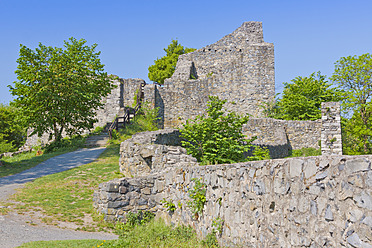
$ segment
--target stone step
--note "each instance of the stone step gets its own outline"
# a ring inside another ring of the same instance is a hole
[[[99,135],[89,136],[86,140],[85,146],[88,147],[101,147],[106,146],[109,139],[109,136],[106,134],[103,134]]]

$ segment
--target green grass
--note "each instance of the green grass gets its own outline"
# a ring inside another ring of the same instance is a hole
[[[74,137],[70,139],[64,139],[61,145],[54,151],[46,153],[44,149],[40,150],[44,153],[39,156],[36,155],[37,151],[35,151],[19,154],[15,156],[11,157],[3,157],[1,160],[4,166],[0,166],[0,177],[3,177],[16,174],[28,169],[34,167],[44,161],[55,156],[74,151],[82,147],[85,142],[85,137]]]
[[[119,240],[112,240],[108,241],[100,247],[120,248],[123,247],[165,247],[174,248],[172,247],[182,248],[213,247],[217,247],[214,242],[209,242],[206,240],[202,240],[198,239],[196,234],[194,230],[190,227],[182,226],[172,227],[165,224],[163,220],[158,219],[143,225],[138,225],[128,232],[121,233]]]
[[[65,247],[72,248],[89,248],[101,246],[103,243],[104,245],[106,241],[102,240],[59,240],[55,241],[37,241],[26,243],[18,247],[23,248],[67,248]]]
[[[24,187],[17,190],[17,193],[11,196],[7,204],[12,203],[12,209],[15,209],[19,214],[26,213],[38,212],[43,216],[42,221],[51,225],[59,225],[59,222],[69,222],[75,224],[76,230],[95,231],[103,231],[113,225],[103,221],[103,216],[96,213],[92,205],[92,198],[94,190],[97,190],[99,184],[123,176],[119,171],[119,153],[120,143],[124,140],[131,137],[132,134],[142,131],[145,131],[147,127],[141,124],[142,118],[136,118],[138,119],[119,133],[117,139],[111,140],[111,143],[95,162],[77,167],[73,169],[39,178],[30,183],[26,183]],[[39,157],[33,157],[22,161],[26,164]],[[8,211],[7,207],[5,210],[0,212],[4,214]],[[44,154],[50,156],[56,153]]]
[[[163,220],[159,219],[142,225],[138,225],[128,230],[120,232],[119,229],[120,238],[116,240],[108,240],[104,241],[96,240],[79,240],[57,241],[47,241],[29,242],[19,247],[26,248],[34,248],[65,247],[90,247],[113,248],[143,248],[148,247],[155,248],[159,247],[166,248],[200,248],[204,247],[209,248],[218,248],[217,242],[215,238],[210,238],[203,240],[198,239],[194,230],[190,227],[182,226],[172,227],[165,224]]]
[[[10,200],[14,202],[13,208],[21,214],[25,212],[36,211],[40,211],[44,217],[43,222],[53,225],[58,225],[58,222],[71,222],[77,225],[77,229],[92,231],[102,230],[107,226],[100,217],[94,210],[92,204],[92,197],[94,190],[98,189],[98,185],[103,182],[122,176],[119,172],[119,168],[118,164],[119,158],[119,144],[108,145],[108,147],[95,162],[88,164],[66,171],[42,177],[26,184],[24,188],[19,189],[16,194],[11,196]],[[94,221],[87,222],[92,219]]]
[[[301,148],[303,149],[293,150],[291,151],[289,156],[287,157],[302,157],[315,156],[319,156],[321,155],[321,151],[320,149],[310,148]]]

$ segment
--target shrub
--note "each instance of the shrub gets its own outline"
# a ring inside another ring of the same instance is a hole
[[[198,116],[193,121],[187,120],[186,123],[181,131],[181,137],[185,139],[182,144],[190,154],[203,164],[218,163],[232,163],[250,160],[245,158],[244,153],[249,151],[252,146],[251,143],[255,138],[249,139],[242,133],[242,126],[247,123],[249,118],[248,115],[241,116],[233,112],[225,113],[222,109],[227,100],[221,100],[215,96],[209,96],[210,100],[207,105],[207,116],[204,115]],[[255,160],[259,160],[267,158],[268,153],[261,149],[258,149],[254,158]]]

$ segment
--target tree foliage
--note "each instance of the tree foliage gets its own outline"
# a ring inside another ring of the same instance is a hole
[[[160,84],[164,84],[164,80],[171,77],[173,75],[178,59],[179,55],[180,55],[191,52],[196,50],[197,49],[189,48],[185,48],[180,44],[179,44],[177,40],[172,40],[171,44],[166,48],[164,50],[167,54],[163,57],[154,61],[156,63],[148,68],[149,73],[148,74],[149,79]]]
[[[330,80],[334,82],[347,93],[342,103],[344,112],[352,113],[352,117],[348,120],[344,120],[343,124],[344,130],[344,141],[347,145],[343,147],[347,154],[352,154],[371,153],[372,121],[372,106],[371,102],[372,92],[372,55],[367,53],[359,56],[353,56],[343,57],[335,63],[335,70]]]
[[[8,105],[0,104],[0,154],[6,152],[13,151],[23,145],[24,141],[25,133],[25,129],[21,122],[15,121],[20,113],[15,107]]]
[[[271,108],[271,113],[269,110],[269,117],[288,120],[316,120],[321,118],[321,102],[340,101],[342,98],[342,92],[336,88],[332,88],[330,84],[327,82],[326,77],[322,75],[318,72],[317,74],[313,73],[308,77],[297,77],[290,81],[293,83],[284,83],[284,91],[281,99],[278,99],[275,106]]]
[[[57,142],[61,139],[63,130],[69,135],[73,135],[91,127],[95,120],[95,110],[102,106],[101,98],[109,94],[113,86],[108,75],[103,70],[104,65],[102,65],[99,58],[100,52],[95,52],[96,44],[89,47],[84,39],[78,40],[72,38],[64,42],[64,48],[50,47],[41,44],[34,50],[20,44],[20,56],[17,61],[18,65],[16,72],[18,81],[14,82],[14,87],[9,85],[12,95],[17,97],[14,104],[22,111],[22,116],[29,127],[34,129],[33,134],[41,135],[46,132],[51,134]]]
[[[248,115],[240,116],[234,112],[224,113],[223,106],[226,102],[226,100],[221,100],[215,96],[209,96],[210,100],[207,105],[207,116],[203,115],[197,116],[195,120],[187,120],[186,123],[181,131],[181,136],[186,140],[181,142],[188,152],[190,154],[203,164],[216,163],[231,163],[249,160],[269,159],[268,150],[256,147],[254,153],[255,156],[248,159],[245,158],[244,153],[249,151],[252,147],[251,142],[256,138],[250,139],[246,139],[246,136],[242,132],[242,126],[247,123],[249,118]]]

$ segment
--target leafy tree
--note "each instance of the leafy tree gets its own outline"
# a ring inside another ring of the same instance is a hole
[[[51,134],[50,138],[54,137],[57,142],[61,140],[63,131],[66,131],[68,135],[79,134],[82,130],[90,128],[95,121],[95,110],[103,105],[101,102],[101,98],[109,94],[113,86],[108,75],[103,70],[104,65],[100,61],[99,57],[100,53],[95,51],[97,44],[90,46],[85,45],[86,41],[82,39],[78,40],[72,38],[64,42],[64,48],[48,47],[40,43],[38,48],[32,50],[23,45],[20,45],[20,56],[17,60],[18,66],[16,72],[19,81],[14,82],[14,87],[9,86],[12,95],[16,96],[15,104],[20,110],[24,119],[28,126],[34,130],[32,134],[37,134],[40,136],[46,132]]]
[[[167,54],[163,57],[154,61],[156,63],[148,68],[149,73],[148,74],[149,79],[160,84],[164,84],[164,79],[169,78],[173,75],[178,59],[179,55],[180,55],[191,52],[196,50],[197,49],[189,48],[185,48],[181,45],[179,44],[177,40],[172,40],[171,44],[166,48],[164,50]]]
[[[317,74],[313,73],[308,77],[297,77],[290,81],[293,83],[284,83],[284,91],[281,99],[277,100],[276,105],[267,105],[270,107],[268,116],[279,119],[292,120],[316,120],[321,118],[321,102],[340,101],[343,95],[341,91],[336,88],[332,88],[330,84],[326,81],[326,77],[322,75],[318,72]]]
[[[255,156],[248,159],[245,158],[244,153],[249,151],[254,146],[250,143],[256,138],[250,139],[246,139],[242,132],[242,126],[248,122],[248,115],[240,116],[234,112],[232,112],[225,114],[222,109],[224,104],[226,103],[226,100],[221,100],[215,96],[209,96],[210,100],[207,105],[208,107],[206,111],[208,116],[203,115],[195,117],[197,118],[193,121],[187,120],[184,128],[180,130],[182,137],[186,140],[181,143],[191,155],[204,164],[213,163],[231,163],[249,160],[269,159],[268,150],[256,147],[253,153]]]
[[[367,53],[359,56],[353,56],[343,57],[335,63],[335,70],[331,78],[332,81],[338,84],[341,88],[345,90],[346,94],[342,104],[345,112],[353,113],[352,118],[344,124],[345,137],[351,142],[353,148],[349,147],[345,150],[352,153],[371,153],[372,121],[372,106],[371,102],[372,90],[372,55]]]
[[[14,107],[8,105],[0,104],[0,154],[6,152],[13,151],[23,145],[24,141],[25,133],[25,129],[21,122],[15,121],[19,114],[18,110]]]

